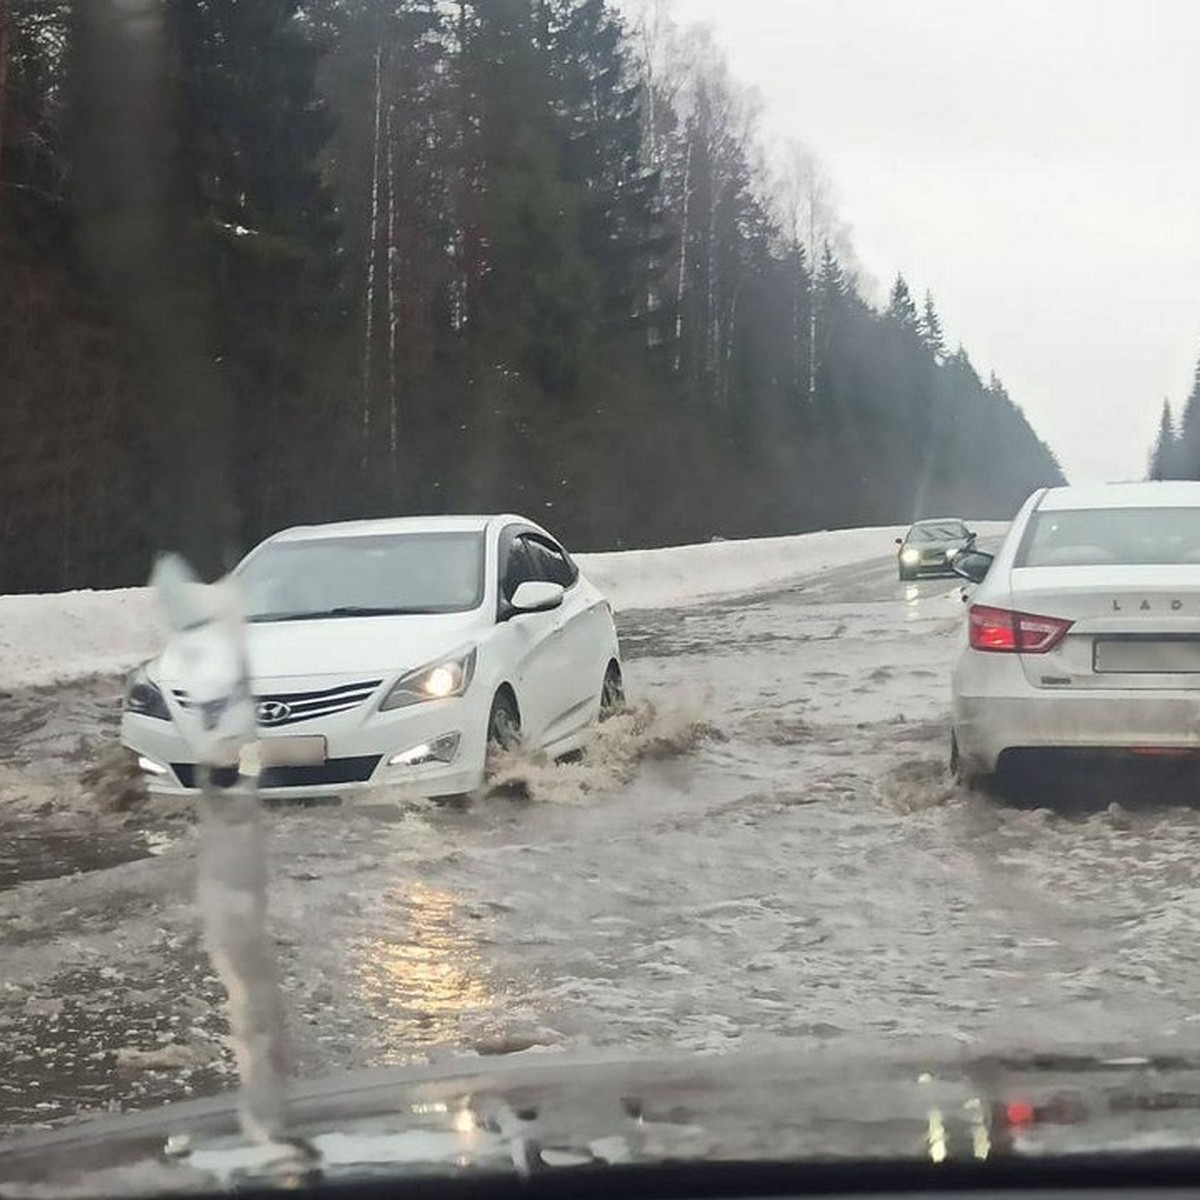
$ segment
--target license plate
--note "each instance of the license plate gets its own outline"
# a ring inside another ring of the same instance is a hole
[[[326,737],[317,735],[263,738],[244,747],[240,757],[240,771],[246,775],[258,775],[264,768],[299,766],[323,765],[327,757]]]
[[[1094,669],[1097,673],[1158,674],[1200,674],[1200,638],[1107,638],[1096,640],[1093,653]]]

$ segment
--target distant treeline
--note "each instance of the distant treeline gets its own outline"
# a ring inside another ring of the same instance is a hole
[[[0,0],[0,592],[142,582],[155,547],[178,546],[212,572],[269,531],[294,523],[412,512],[515,509],[542,520],[580,549],[605,549],[911,519],[924,515],[1007,516],[1034,487],[1061,481],[1059,466],[995,377],[982,382],[963,349],[946,347],[933,298],[916,301],[901,278],[882,312],[862,298],[849,239],[833,212],[820,171],[800,148],[767,155],[755,130],[755,109],[705,32],[678,28],[660,2],[631,24],[603,0],[143,0]]]

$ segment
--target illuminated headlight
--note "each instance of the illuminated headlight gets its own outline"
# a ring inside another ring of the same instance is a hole
[[[168,768],[161,764],[145,756],[139,756],[137,762],[139,767],[144,773],[156,776],[165,776],[168,772]]]
[[[450,733],[430,742],[421,744],[391,757],[388,762],[388,766],[400,766],[413,767],[430,763],[451,763],[457,754],[461,738],[460,733]]]
[[[476,662],[476,649],[465,651],[427,665],[404,676],[393,687],[380,706],[380,711],[388,711],[430,701],[447,699],[463,695],[471,682]]]
[[[900,561],[906,565],[915,565],[919,563],[921,556],[919,551],[910,547],[905,547],[900,554]]]
[[[161,690],[149,678],[144,665],[131,672],[127,678],[124,700],[125,711],[158,719],[170,721],[171,717]]]

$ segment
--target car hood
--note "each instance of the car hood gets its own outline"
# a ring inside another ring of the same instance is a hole
[[[937,1050],[886,1055],[748,1056],[729,1058],[627,1060],[528,1054],[497,1060],[459,1059],[437,1067],[389,1069],[296,1087],[289,1102],[288,1143],[268,1147],[248,1145],[238,1137],[233,1097],[188,1102],[136,1115],[100,1118],[0,1146],[0,1176],[6,1195],[160,1194],[302,1179],[306,1182],[486,1171],[522,1175],[554,1169],[719,1160],[747,1162],[898,1161],[987,1164],[995,1160],[1171,1150],[1195,1153],[1200,1147],[1200,1061],[1163,1054],[1131,1058],[1106,1050],[1084,1053],[964,1055]]]
[[[475,640],[487,623],[480,610],[461,614],[383,616],[252,623],[244,627],[251,679],[298,679],[311,676],[386,675],[422,666]],[[151,669],[158,682],[169,686],[188,676],[178,640],[171,641]]]

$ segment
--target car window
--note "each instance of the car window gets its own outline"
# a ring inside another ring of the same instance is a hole
[[[1164,508],[1090,509],[1038,512],[1033,517],[1014,565],[1021,567],[1112,565],[1159,565],[1200,563],[1200,508]]]
[[[531,536],[525,539],[527,546],[542,580],[559,584],[565,588],[571,587],[576,581],[578,572],[562,550],[542,539]]]
[[[517,536],[513,540],[507,553],[502,589],[504,599],[511,601],[520,584],[531,581],[538,581],[542,578],[535,559],[530,549],[529,540],[524,536]]]

